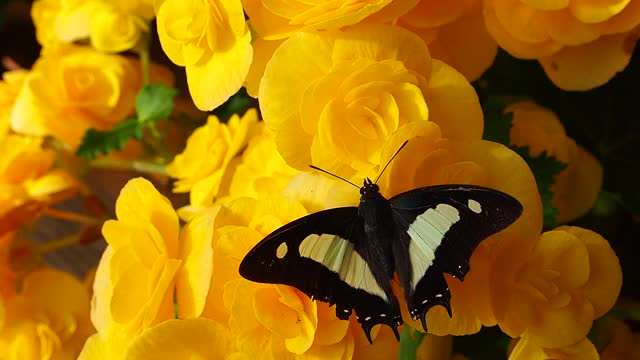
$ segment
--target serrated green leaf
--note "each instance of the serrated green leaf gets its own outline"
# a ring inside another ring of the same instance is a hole
[[[505,145],[509,145],[510,131],[513,125],[513,113],[503,113],[506,106],[502,101],[490,96],[484,101],[482,105],[485,119],[483,135],[483,139],[500,143]]]
[[[136,97],[136,111],[139,123],[144,123],[166,119],[170,116],[174,106],[173,99],[178,93],[177,89],[165,85],[161,83],[151,84],[145,86],[141,89]]]
[[[130,138],[142,139],[143,135],[142,126],[136,119],[128,119],[108,131],[101,131],[94,129],[90,129],[85,132],[80,145],[76,151],[77,156],[88,158],[94,158],[101,154],[107,154],[113,151],[122,149]]]
[[[535,178],[541,198],[543,207],[543,216],[545,228],[552,228],[556,226],[556,218],[558,211],[551,201],[553,197],[552,187],[555,182],[555,177],[568,166],[567,164],[557,160],[554,156],[550,156],[544,151],[538,156],[532,157],[528,146],[511,146],[527,163],[531,169]]]

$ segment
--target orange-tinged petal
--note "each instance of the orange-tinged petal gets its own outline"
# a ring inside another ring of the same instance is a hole
[[[578,1],[571,1],[569,7],[573,15],[581,21],[587,23],[596,23],[603,22],[623,11],[626,6],[632,1],[630,0],[608,0],[604,1],[600,0],[580,0]]]
[[[504,29],[510,34],[519,40],[528,43],[538,43],[546,41],[548,37],[544,27],[543,16],[543,12],[537,10],[528,6],[519,0],[490,0],[498,20]]]
[[[227,327],[213,320],[201,318],[179,320],[168,320],[149,329],[137,337],[127,349],[123,358],[127,360],[150,359],[181,359],[185,357],[195,359],[222,359],[234,352],[233,339]]]
[[[557,10],[565,8],[570,4],[570,0],[521,0],[521,2],[535,9],[540,10]]]
[[[177,275],[176,284],[176,298],[178,306],[178,314],[180,318],[197,317],[203,312],[212,277],[213,265],[212,259],[213,255],[212,243],[214,227],[213,220],[219,209],[218,206],[195,217],[185,225],[180,234],[180,258],[183,259],[183,263]]]
[[[437,34],[434,40],[430,41],[420,31],[416,32],[421,35],[429,45],[432,56],[445,62],[460,72],[470,81],[475,81],[492,65],[499,46],[489,33],[481,15],[481,10],[480,6],[476,6],[454,21],[437,29]],[[472,52],[475,56],[467,56]]]
[[[601,317],[612,308],[618,297],[622,284],[622,272],[618,258],[606,239],[600,235],[590,230],[577,227],[561,226],[556,229],[564,231],[575,236],[583,241],[589,254],[589,268],[590,266],[589,278],[585,286],[584,291],[586,297],[593,305],[595,309],[595,317]]]
[[[561,49],[562,45],[555,41],[548,39],[536,42],[524,42],[509,32],[503,25],[498,17],[492,3],[493,0],[485,2],[484,11],[484,18],[487,29],[492,36],[501,47],[510,54],[521,59],[534,59],[550,55]]]
[[[595,360],[599,359],[598,353],[595,347],[589,340],[585,338],[574,344],[560,348],[552,349],[545,348],[536,342],[535,339],[528,336],[523,336],[517,343],[511,352],[508,359],[511,360],[548,359],[579,360]]]
[[[582,147],[578,145],[576,155],[572,163],[573,173],[571,176],[571,184],[566,190],[566,199],[562,205],[556,204],[559,211],[557,217],[557,222],[564,223],[570,221],[584,215],[593,207],[602,188],[603,178],[603,168],[600,162],[590,153]]]
[[[454,2],[444,2],[436,0],[421,0],[415,7],[401,18],[401,21],[405,22],[411,26],[421,28],[432,28],[442,26],[455,20],[460,17],[465,10],[471,5],[472,1],[466,0]]]
[[[632,50],[640,35],[636,33],[628,33],[608,36],[604,36],[597,40],[583,45],[567,47],[547,57],[541,57],[539,60],[547,75],[555,85],[565,90],[577,91],[590,89],[605,83],[626,67],[630,61]]]

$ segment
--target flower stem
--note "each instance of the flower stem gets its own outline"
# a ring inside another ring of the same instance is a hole
[[[400,360],[416,360],[416,352],[426,334],[414,329],[407,325],[405,325],[400,338],[400,347],[397,359]]]
[[[116,170],[133,170],[149,174],[167,176],[167,173],[165,168],[165,164],[158,163],[138,160],[129,160],[117,159],[109,157],[101,157],[92,160],[90,163],[92,167],[97,168]]]
[[[48,207],[43,210],[43,214],[53,218],[61,219],[85,224],[90,225],[99,224],[100,220],[94,217],[67,211],[57,209]]]
[[[41,244],[35,245],[35,249],[38,253],[42,254],[67,247],[78,243],[79,237],[76,235],[70,235]]]

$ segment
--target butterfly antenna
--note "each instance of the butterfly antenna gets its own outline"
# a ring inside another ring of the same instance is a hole
[[[334,174],[320,168],[313,165],[309,165],[312,169],[317,170],[332,176],[344,181],[350,184],[359,189],[360,187],[352,182]]]
[[[374,182],[375,183],[376,183],[387,168],[389,165],[399,153],[406,145],[408,142],[408,140],[405,140],[405,141],[395,153],[387,163]]]

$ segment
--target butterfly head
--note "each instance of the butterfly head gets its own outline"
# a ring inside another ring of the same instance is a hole
[[[379,193],[379,189],[378,185],[370,180],[369,178],[365,178],[363,186],[360,189],[360,194],[363,196],[370,194],[377,194]]]

